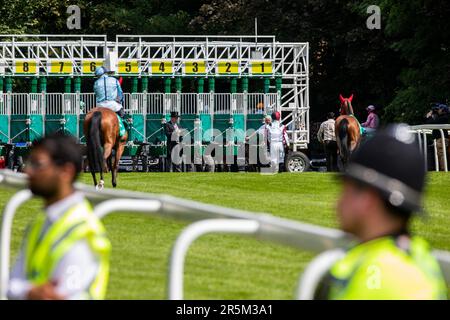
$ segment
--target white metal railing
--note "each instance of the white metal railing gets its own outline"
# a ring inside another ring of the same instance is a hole
[[[178,98],[178,94],[174,93],[167,93],[169,94],[164,94],[164,107],[165,113],[176,112],[180,113],[180,107],[178,103],[177,104]]]
[[[151,114],[166,114],[175,111],[182,115],[188,114],[203,115],[225,114],[230,116],[236,114],[243,114],[245,121],[248,114],[267,114],[275,110],[279,110],[277,103],[277,94],[273,93],[265,94],[231,93],[172,93],[168,94],[158,93],[125,93],[123,101],[125,111],[132,115],[142,115],[144,119],[144,128],[139,129],[133,128],[138,134],[147,139],[157,133],[147,132],[146,122],[153,119]],[[80,136],[80,117],[86,114],[96,107],[95,93],[7,93],[2,95],[4,101],[0,105],[0,114],[15,115],[33,115],[42,116],[44,133],[46,128],[45,123],[58,121],[64,126],[68,120],[74,122],[73,118],[68,119],[65,115],[76,115],[76,132],[72,133]],[[9,142],[16,137],[11,137],[10,124],[7,132],[0,133],[8,137]],[[9,118],[9,121],[19,121],[31,125],[32,120],[24,119],[16,120]],[[30,126],[29,130],[34,130],[34,124]],[[162,122],[164,117],[159,118]]]
[[[439,171],[441,166],[442,171],[448,172],[449,170],[448,152],[450,149],[448,144],[442,142],[446,140],[445,139],[444,131],[450,132],[450,124],[445,125],[419,125],[410,127],[411,131],[416,133],[419,144],[420,149],[424,157],[425,161],[425,167],[428,171],[428,158],[429,146],[428,142],[432,140],[432,144],[433,158],[435,167],[435,171]],[[440,144],[439,148],[437,139],[434,139],[432,135],[434,130],[437,130],[441,139]]]
[[[164,108],[164,94],[162,93],[148,93],[147,96],[147,113],[150,114],[161,114],[165,113]]]
[[[231,113],[234,114],[245,114],[247,113],[247,109],[245,105],[245,98],[246,98],[245,94],[241,93],[236,93],[231,95]]]
[[[145,98],[145,94],[143,93],[132,93],[129,102],[129,104],[125,110],[130,114],[132,114],[145,115],[147,111],[146,110]]]
[[[50,93],[46,94],[41,94],[42,98],[44,102],[44,110],[46,115],[58,115],[63,114],[65,109],[63,106],[63,94],[61,93]]]
[[[198,95],[199,94],[193,93],[181,93],[180,95],[181,103],[180,114],[198,114],[198,108],[199,110],[197,94]]]
[[[82,110],[82,113],[86,114],[96,107],[96,101],[95,94],[93,93],[80,93],[80,104],[82,101],[83,106],[81,107],[80,105],[80,110]]]
[[[214,95],[213,93],[214,101],[214,114],[230,114],[231,112],[231,94],[227,93],[215,93]]]
[[[182,232],[173,248],[169,270],[169,284],[168,297],[175,299],[183,298],[182,287],[184,257],[193,241],[203,235],[214,232],[220,232],[246,234],[255,238],[318,253],[348,246],[353,239],[342,231],[303,223],[260,213],[255,213],[196,202],[191,200],[179,199],[171,196],[157,195],[119,190],[113,190],[105,189],[101,192],[97,192],[95,188],[81,184],[76,184],[76,189],[81,192],[96,205],[94,213],[101,218],[113,212],[121,211],[134,212],[193,222],[201,220],[206,220],[189,226]],[[31,195],[29,191],[21,191],[11,198],[5,208],[2,218],[0,252],[0,292],[3,299],[7,290],[10,258],[9,253],[12,223],[16,211],[24,203],[29,200]],[[9,187],[20,189],[26,187],[26,176],[5,170],[0,172],[0,186]],[[450,283],[450,253],[436,250],[432,252],[439,262],[447,283]],[[316,286],[326,268],[320,267],[314,274],[313,281],[302,282],[298,287],[310,290]],[[310,292],[297,292],[296,297],[310,297]],[[323,265],[323,258],[316,265]]]
[[[273,93],[264,94],[244,93],[171,93],[167,94],[159,93],[124,93],[124,110],[131,114],[151,114],[168,113],[175,110],[181,114],[211,114],[210,104],[213,102],[215,114],[232,114],[236,113],[247,114],[267,114],[280,108],[277,104],[277,94]],[[95,93],[4,93],[0,98],[0,114],[8,114],[9,109],[12,115],[53,115],[70,114],[75,115],[87,113],[96,106]]]
[[[198,102],[197,103],[198,113],[201,114],[210,114],[212,111],[212,109],[210,105],[211,101],[211,93],[201,93],[197,95]]]
[[[0,115],[8,115],[7,98],[7,94],[5,93],[0,93]]]
[[[29,105],[30,95],[25,93],[9,93],[11,94],[7,94],[10,102],[11,112],[12,115],[25,115],[30,114],[30,110]]]

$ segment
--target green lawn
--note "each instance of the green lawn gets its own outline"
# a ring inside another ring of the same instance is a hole
[[[340,188],[333,175],[320,173],[286,174],[271,176],[243,173],[185,173],[181,174],[157,173],[124,173],[119,175],[119,188],[156,193],[165,193],[184,198],[251,211],[261,211],[287,218],[330,227],[337,227],[333,208]],[[185,299],[292,299],[297,280],[301,272],[312,256],[308,253],[243,237],[223,235],[211,235],[202,238],[194,244],[188,255],[185,275]],[[168,256],[174,240],[186,224],[178,221],[144,217],[129,213],[110,215],[104,221],[113,245],[112,265],[108,299],[163,299],[166,293]],[[428,216],[415,222],[414,230],[429,240],[435,248],[450,250],[449,222],[450,214],[450,174],[432,173],[430,178],[426,201]],[[15,221],[13,233],[13,257],[17,254],[24,228],[41,205],[39,201],[32,201],[20,210]],[[2,189],[0,193],[1,203],[5,202],[13,193]],[[91,184],[91,175],[83,175],[80,180]]]

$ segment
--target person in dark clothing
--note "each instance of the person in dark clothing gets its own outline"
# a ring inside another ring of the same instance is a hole
[[[441,131],[435,128],[432,133],[432,138],[436,141],[437,153],[438,153],[439,169],[441,171],[445,171],[444,152],[444,148],[447,152],[447,160],[450,153],[449,142],[449,136],[447,130],[443,130],[444,138],[442,138]],[[431,111],[426,115],[425,124],[449,124],[449,110],[447,106],[443,104],[438,104],[433,106]]]
[[[164,125],[165,134],[167,138],[167,171],[181,172],[181,166],[173,162],[172,152],[174,147],[179,144],[180,140],[180,132],[181,128],[178,124],[179,117],[178,112],[171,112],[170,121],[166,122],[165,127]]]
[[[319,131],[317,135],[319,142],[323,144],[326,155],[327,167],[327,171],[330,172],[337,171],[337,147],[335,131],[335,116],[333,112],[327,113],[327,121],[323,122],[320,127]]]

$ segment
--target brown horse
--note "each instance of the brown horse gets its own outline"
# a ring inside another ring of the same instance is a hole
[[[335,132],[339,155],[344,169],[348,162],[350,156],[353,151],[358,147],[361,135],[360,132],[360,127],[359,123],[355,117],[351,103],[353,98],[353,93],[349,98],[345,98],[341,95],[339,96],[340,100],[340,116],[336,119],[335,126]]]
[[[117,182],[118,164],[124,150],[125,144],[127,140],[127,134],[121,138],[119,135],[119,121],[115,112],[109,109],[100,107],[96,107],[89,112],[86,117],[84,123],[84,134],[86,138],[87,146],[87,153],[90,171],[92,175],[94,183],[97,189],[103,189],[104,184],[103,173],[107,171],[107,167],[112,172],[112,185],[116,188]],[[100,172],[100,180],[97,185],[96,172]],[[112,149],[115,149],[115,158],[113,163]]]

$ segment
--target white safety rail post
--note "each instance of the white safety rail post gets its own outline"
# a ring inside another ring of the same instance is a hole
[[[94,214],[100,219],[113,212],[125,211],[128,212],[135,212],[148,213],[149,215],[154,212],[158,212],[162,207],[162,203],[157,200],[150,200],[128,199],[123,198],[121,199],[108,200],[101,203],[94,208]]]
[[[429,170],[428,169],[428,150],[427,139],[427,135],[425,131],[423,131],[423,150],[425,166],[425,171]]]
[[[257,221],[249,220],[217,219],[209,219],[193,223],[186,228],[184,230],[178,237],[173,248],[169,264],[168,300],[183,300],[183,284],[185,259],[188,251],[193,242],[200,237],[206,234],[213,233],[249,234],[255,234],[259,228],[259,224]]]
[[[18,208],[23,204],[32,198],[32,194],[30,190],[26,189],[18,192],[10,199],[3,210],[0,240],[1,241],[0,246],[0,299],[4,301],[7,297],[8,286],[9,280],[10,258],[10,251],[11,235],[13,220]]]
[[[427,136],[433,134],[433,130],[437,130],[443,142],[445,141],[445,131],[450,132],[450,124],[444,124],[432,125],[426,124],[422,125],[411,126],[410,130],[417,135],[417,139],[419,146],[420,150],[424,156],[425,164],[425,169],[428,170],[428,149]],[[440,171],[439,164],[440,160],[438,156],[439,151],[443,152],[442,159],[445,173],[449,171],[449,167],[446,147],[446,143],[442,143],[442,150],[438,150],[437,143],[436,139],[433,142],[433,147],[435,166],[435,171]]]
[[[442,143],[442,149],[441,151],[443,155],[443,162],[445,172],[448,172],[448,168],[447,153],[447,145],[445,142],[444,130],[443,129],[439,129],[440,134]],[[437,166],[439,166],[438,164]]]

